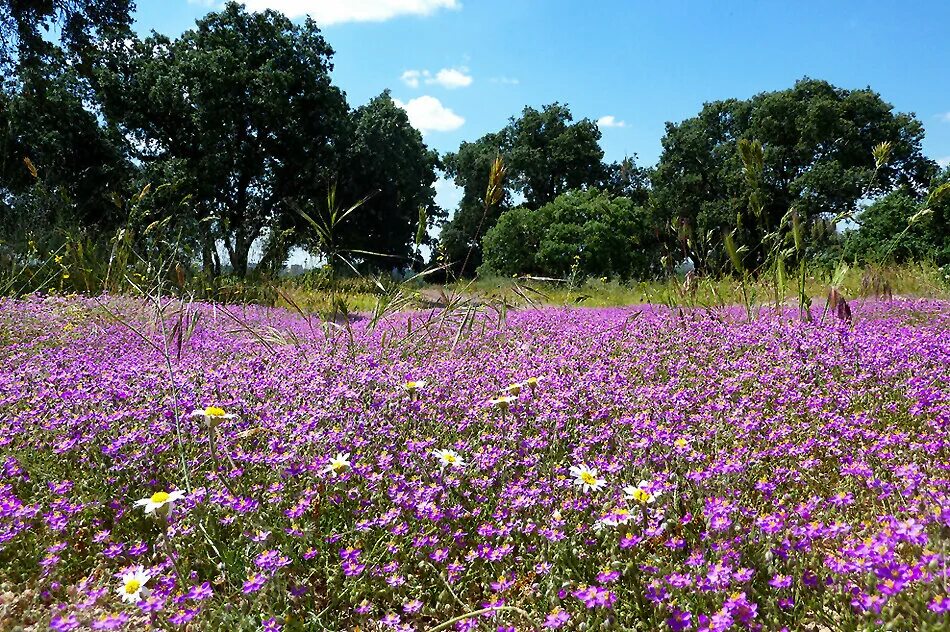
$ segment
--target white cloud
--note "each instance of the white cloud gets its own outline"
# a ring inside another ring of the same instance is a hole
[[[503,77],[495,77],[490,79],[490,82],[505,85],[520,85],[520,79],[501,76]]]
[[[412,88],[418,88],[420,84],[420,79],[422,76],[422,72],[415,70],[405,70],[401,76],[401,81],[408,86]]]
[[[468,68],[462,68],[442,69],[437,72],[435,77],[427,80],[426,84],[436,84],[448,89],[453,89],[470,86],[473,81],[472,75],[467,74]]]
[[[439,132],[451,131],[459,128],[465,123],[465,119],[443,105],[437,98],[427,95],[415,98],[405,103],[397,99],[393,101],[396,105],[404,109],[407,113],[411,124],[424,134],[434,131]]]
[[[597,123],[599,127],[604,128],[621,128],[626,127],[626,121],[618,121],[615,116],[611,115],[607,115],[598,119]]]
[[[946,112],[939,115],[940,120],[944,122],[950,122],[950,112]]]
[[[417,70],[413,69],[404,71],[400,79],[408,86],[417,89],[422,81],[427,85],[437,85],[449,89],[453,89],[470,86],[474,81],[467,67],[460,67],[458,68],[444,68],[440,70],[434,75],[428,70]]]
[[[254,11],[269,9],[280,11],[293,18],[309,15],[321,26],[326,26],[349,22],[379,22],[406,15],[427,16],[441,9],[460,9],[462,3],[458,0],[244,0],[248,9]]]
[[[944,168],[949,167],[950,167],[950,156],[940,158],[936,161],[940,167]]]

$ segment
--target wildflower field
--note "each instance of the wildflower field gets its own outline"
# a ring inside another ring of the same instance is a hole
[[[948,571],[950,532],[950,302],[912,299],[852,303],[852,323],[815,309],[812,319],[765,309],[751,320],[743,309],[679,310],[657,307],[602,309],[528,309],[460,324],[429,311],[328,326],[282,310],[169,302],[160,306],[119,298],[36,298],[0,303],[0,629],[331,630],[947,630],[950,626]]]

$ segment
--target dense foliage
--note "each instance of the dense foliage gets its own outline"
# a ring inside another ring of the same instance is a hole
[[[647,170],[630,158],[606,163],[598,125],[561,103],[525,108],[504,126],[441,157],[431,149],[387,91],[353,110],[331,78],[334,51],[312,19],[296,23],[276,11],[254,13],[231,1],[175,39],[156,33],[141,38],[131,30],[132,3],[126,0],[57,0],[46,2],[0,2],[0,263],[6,273],[61,251],[110,253],[121,240],[147,260],[172,260],[203,277],[245,276],[252,267],[269,276],[280,272],[297,246],[326,261],[346,255],[346,270],[419,269],[429,251],[450,277],[471,277],[479,270],[564,276],[566,271],[622,279],[668,274],[686,263],[705,273],[771,274],[807,261],[828,267],[842,260],[881,263],[914,259],[948,262],[946,195],[934,199],[941,183],[935,163],[922,155],[923,125],[913,114],[898,112],[872,89],[849,90],[806,77],[788,89],[705,104],[696,117],[668,124],[659,163]],[[574,191],[604,191],[616,208],[637,209],[634,219],[554,219],[541,209],[553,204],[562,210],[575,203]],[[463,191],[456,210],[436,205],[435,186],[440,170]],[[492,260],[484,266],[483,249],[492,249]]]
[[[277,12],[249,14],[232,2],[220,13],[209,15],[175,41],[157,34],[134,44],[131,50],[125,43],[116,43],[101,75],[109,115],[119,120],[138,148],[137,157],[148,167],[164,172],[174,169],[191,195],[191,207],[207,229],[202,247],[209,263],[215,241],[222,241],[236,274],[246,275],[251,246],[282,218],[291,214],[286,201],[295,194],[325,190],[339,160],[336,142],[348,112],[342,92],[329,81],[331,49],[310,19],[299,27]]]
[[[0,70],[5,74],[14,66],[34,66],[41,63],[44,57],[56,56],[65,53],[83,68],[89,68],[90,54],[103,42],[130,34],[131,14],[135,4],[130,0],[0,0]],[[51,30],[56,33],[62,46],[58,47],[48,34]]]
[[[901,189],[878,199],[861,211],[857,218],[860,223],[859,227],[846,233],[845,246],[845,258],[862,263],[883,263],[930,259],[941,265],[950,262],[950,196],[945,194],[938,197],[930,196],[923,200]],[[950,181],[950,168],[934,182],[934,189]]]
[[[523,198],[525,208],[536,209],[570,190],[601,184],[606,176],[602,150],[599,144],[601,134],[595,123],[586,118],[576,122],[567,106],[555,103],[538,110],[527,106],[519,118],[512,118],[504,129],[484,136],[476,141],[462,143],[458,152],[445,155],[446,172],[463,191],[463,196],[455,215],[442,231],[440,247],[451,262],[470,261],[472,271],[481,263],[481,240],[518,195]],[[487,209],[483,204],[491,164],[498,155],[503,159],[508,171],[505,194],[499,204]]]
[[[657,240],[651,229],[646,211],[625,197],[612,197],[594,189],[564,194],[535,210],[526,206],[513,209],[501,215],[499,222],[486,233],[484,240],[484,272],[505,275],[530,274],[560,278],[576,275],[596,277],[617,276],[623,279],[650,277],[659,258],[655,250]]]
[[[101,22],[79,22],[76,11],[57,8],[50,16],[88,27],[83,64],[49,41],[49,52],[17,65],[16,81],[8,83],[0,94],[0,121],[4,137],[0,143],[0,210],[4,243],[46,241],[51,232],[77,230],[106,245],[121,226],[141,237],[150,226],[161,225],[180,261],[198,263],[208,274],[222,274],[221,250],[229,270],[244,277],[252,262],[272,272],[281,270],[293,246],[313,247],[313,236],[301,212],[320,219],[332,211],[325,202],[332,190],[343,207],[369,199],[339,230],[342,248],[383,254],[386,265],[404,266],[413,259],[411,249],[421,217],[432,226],[445,215],[433,202],[438,158],[386,93],[352,112],[330,77],[333,52],[312,20],[296,25],[279,12],[250,13],[233,1],[174,40],[159,34],[140,39],[114,25],[115,15],[92,12]]]
[[[753,251],[753,264],[766,258],[761,245],[766,233],[778,228],[784,216],[794,207],[812,241],[825,248],[834,238],[834,227],[827,222],[835,217],[856,212],[860,199],[879,196],[899,187],[915,193],[926,190],[937,166],[920,153],[924,127],[913,115],[893,112],[893,107],[871,90],[843,90],[823,81],[803,79],[790,89],[759,94],[748,100],[729,99],[705,104],[699,115],[677,124],[668,123],[662,154],[653,176],[654,206],[660,216],[674,226],[683,253],[704,269],[723,267],[728,261],[722,239],[724,232],[736,232],[737,241]],[[737,146],[740,140],[759,141],[764,149],[764,167],[757,191],[751,190]],[[889,161],[877,169],[872,148],[884,141],[890,143]],[[755,192],[763,205],[760,218],[750,212],[749,197]]]
[[[947,630],[950,603],[947,586],[950,504],[947,426],[950,422],[950,305],[934,301],[854,302],[854,327],[814,311],[814,323],[768,309],[750,322],[741,310],[528,310],[480,323],[466,335],[427,314],[396,317],[374,330],[359,322],[348,331],[318,328],[284,312],[253,308],[225,313],[222,307],[168,302],[161,311],[128,300],[52,299],[0,303],[0,563],[5,584],[0,619],[59,630],[134,628],[213,630],[432,630],[440,623],[484,610],[447,626],[456,630],[598,629],[603,630]]]
[[[420,207],[427,210],[429,226],[444,219],[444,212],[436,206],[434,186],[440,161],[437,152],[426,147],[420,132],[411,126],[406,112],[397,106],[387,91],[353,112],[351,131],[344,148],[344,162],[340,171],[340,191],[346,200],[357,200],[364,196],[370,196],[346,226],[343,241],[350,247],[385,255],[374,260],[384,267],[402,266],[411,259],[413,242],[418,226]]]

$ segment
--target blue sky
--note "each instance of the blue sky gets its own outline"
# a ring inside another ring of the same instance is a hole
[[[637,153],[641,165],[656,162],[666,121],[678,121],[697,113],[704,102],[789,87],[800,77],[822,78],[847,89],[871,86],[898,110],[915,112],[926,127],[925,154],[945,164],[950,163],[950,49],[947,38],[950,1],[895,2],[880,0],[717,1],[569,0],[247,0],[249,9],[275,8],[295,17],[313,14],[336,53],[334,78],[354,108],[389,87],[424,133],[427,144],[442,152],[455,150],[460,143],[499,129],[526,105],[539,106],[555,101],[569,104],[575,116],[602,120],[603,146],[611,161]],[[138,0],[137,29],[176,35],[191,27],[197,17],[221,5],[215,0]],[[452,194],[444,184],[439,195],[443,206],[453,207]]]

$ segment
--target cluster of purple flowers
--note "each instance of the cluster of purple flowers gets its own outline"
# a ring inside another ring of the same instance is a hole
[[[279,310],[170,303],[159,315],[131,299],[48,298],[0,302],[0,575],[36,596],[37,616],[55,630],[177,627],[281,630],[304,627],[424,630],[449,620],[459,630],[594,629],[747,630],[882,626],[936,629],[950,625],[948,546],[950,542],[950,304],[926,300],[853,303],[855,323],[765,310],[751,321],[742,310],[692,311],[660,308],[524,310],[461,328],[433,313],[398,314],[373,327],[368,320],[331,328]]]

